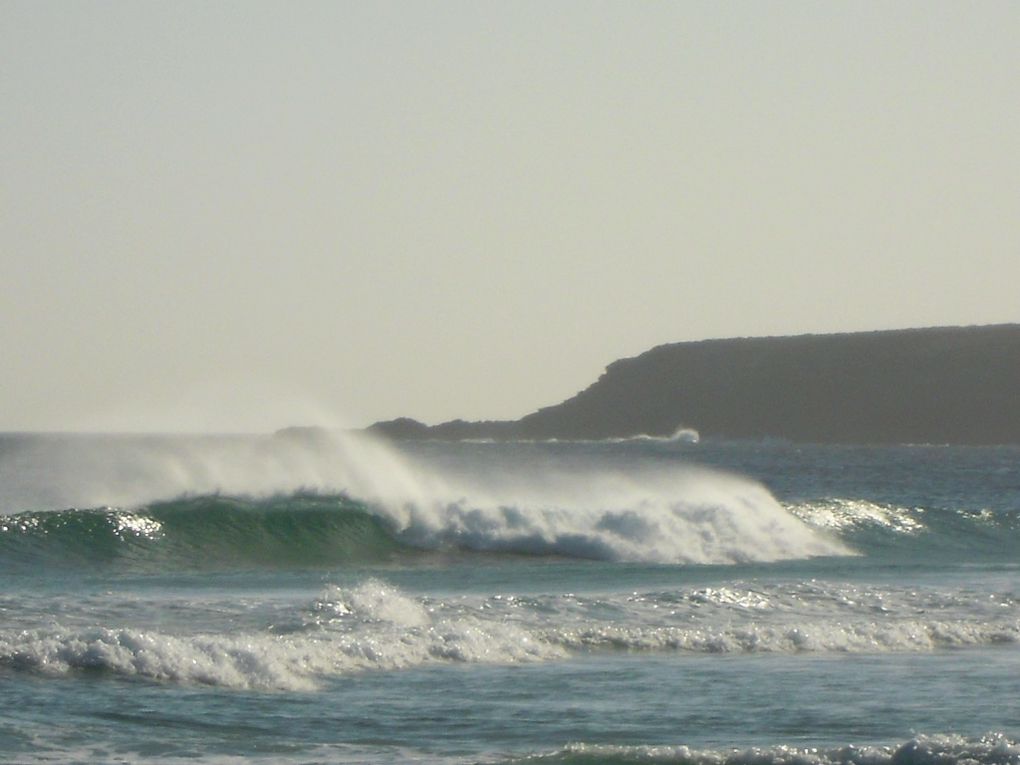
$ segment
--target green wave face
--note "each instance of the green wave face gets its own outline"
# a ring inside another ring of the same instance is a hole
[[[903,561],[926,561],[936,559],[979,562],[1016,561],[1020,542],[1020,508],[1006,506],[997,508],[941,507],[903,506],[857,499],[825,499],[789,505],[790,512],[813,527],[835,535],[856,550],[871,558],[893,558]]]
[[[186,497],[133,510],[102,508],[20,513],[0,519],[0,570],[16,571],[41,566],[110,566],[144,570],[264,567],[308,567],[386,560],[405,548],[396,541],[387,523],[364,505],[343,496],[297,495],[256,499],[221,496]]]
[[[518,554],[616,561],[741,563],[746,560],[776,560],[853,552],[875,560],[927,561],[935,558],[974,561],[1015,561],[1020,537],[1020,516],[1015,509],[973,511],[941,508],[913,508],[856,500],[816,500],[776,509],[778,518],[804,524],[805,545],[827,538],[826,546],[800,546],[787,555],[768,548],[776,533],[753,526],[729,528],[730,519],[753,513],[752,508],[724,503],[714,507],[684,506],[646,517],[631,507],[596,511],[547,509],[533,504],[480,508],[466,501],[436,507],[407,505],[398,512],[338,494],[296,493],[257,498],[222,495],[195,496],[153,503],[134,509],[99,508],[25,512],[0,517],[0,573],[100,568],[137,572],[271,568],[310,568],[386,562],[439,551],[484,554]],[[688,523],[674,530],[678,550],[684,551],[700,529],[728,534],[723,542],[739,550],[731,558],[670,560],[658,553],[658,541],[648,529],[663,529],[651,522],[676,517]]]

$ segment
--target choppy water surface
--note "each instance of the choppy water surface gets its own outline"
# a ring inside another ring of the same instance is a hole
[[[15,762],[570,762],[674,762],[688,765],[1020,763],[1020,449],[923,446],[870,448],[645,440],[612,443],[418,444],[398,448],[320,432],[259,437],[0,436],[0,760]]]

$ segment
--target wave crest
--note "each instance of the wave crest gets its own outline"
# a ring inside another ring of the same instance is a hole
[[[122,450],[118,441],[82,458],[79,493],[116,506],[82,511],[33,512],[0,517],[0,557],[14,549],[38,551],[52,544],[77,556],[104,559],[159,558],[169,566],[179,554],[183,566],[207,559],[256,563],[335,563],[353,559],[368,560],[410,548],[534,554],[622,561],[719,564],[852,554],[834,537],[811,527],[779,504],[763,486],[749,479],[693,466],[640,461],[623,464],[511,449],[490,463],[469,445],[433,463],[403,455],[368,439],[319,434],[247,441],[206,442],[158,441],[136,451]],[[152,502],[175,493],[184,499]]]
[[[348,585],[329,585],[311,600],[290,604],[253,621],[242,603],[221,613],[222,630],[192,634],[185,623],[174,633],[165,632],[162,623],[143,622],[117,629],[96,626],[97,602],[61,607],[61,625],[45,619],[29,629],[0,630],[0,667],[56,675],[86,672],[137,677],[160,683],[207,684],[236,688],[309,690],[337,676],[368,670],[397,670],[435,663],[521,663],[561,659],[585,652],[635,652],[705,654],[890,654],[1020,644],[1019,600],[1009,592],[976,601],[970,591],[884,587],[862,591],[847,586],[806,583],[697,588],[644,594],[592,595],[513,595],[437,597],[406,592],[389,583],[372,578]],[[118,600],[103,625],[122,617],[124,603]]]
[[[519,663],[565,657],[564,647],[542,641],[523,628],[511,624],[488,621],[472,613],[430,613],[419,601],[384,583],[369,580],[351,588],[329,587],[311,606],[298,624],[236,634],[169,634],[155,629],[89,627],[77,629],[50,627],[0,633],[0,666],[48,675],[90,672],[182,685],[209,685],[238,689],[311,691],[328,678],[369,670],[395,670],[435,663]]]

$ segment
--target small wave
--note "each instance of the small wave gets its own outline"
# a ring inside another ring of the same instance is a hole
[[[466,622],[438,624],[401,632],[388,640],[381,634],[320,636],[260,634],[181,636],[151,630],[98,628],[72,631],[38,630],[0,636],[0,666],[47,675],[63,675],[86,672],[144,679],[160,683],[214,686],[237,689],[310,691],[330,677],[370,670],[394,670],[441,662],[506,663],[534,661],[563,655],[562,648],[524,639],[511,627],[497,630]]]
[[[556,627],[549,628],[536,619],[535,632],[544,640],[572,651],[595,650],[733,654],[868,653],[916,653],[948,649],[1020,644],[1020,601],[1013,592],[989,592],[978,595],[972,590],[847,584],[811,580],[799,582],[761,583],[732,582],[725,586],[686,588],[673,591],[595,597],[566,595],[531,605],[535,611],[557,613]]]
[[[685,746],[625,746],[576,743],[554,752],[509,760],[508,763],[540,763],[572,765],[628,765],[632,763],[656,763],[660,765],[935,765],[1018,765],[1020,761],[1020,745],[1002,733],[995,732],[979,737],[968,737],[952,734],[919,736],[898,746],[875,745],[869,746],[850,745],[836,748],[806,748],[786,746],[767,746],[742,749],[698,749]]]
[[[645,434],[623,438],[615,439],[604,439],[608,442],[626,442],[631,441],[688,444],[698,444],[700,441],[700,433],[695,429],[681,426],[675,430],[672,434],[665,436],[656,436]]]
[[[672,591],[593,596],[573,595],[492,598],[477,607],[492,619],[512,619],[546,642],[572,651],[676,652],[708,654],[852,654],[919,653],[941,650],[1020,644],[1020,601],[1013,592],[976,594],[970,590],[864,585],[810,581],[799,582],[730,584],[725,586],[685,588]]]
[[[750,653],[867,653],[924,652],[945,649],[1020,643],[1020,622],[983,623],[930,620],[897,620],[888,622],[871,621],[844,623],[817,621],[778,625],[748,623],[738,626],[675,627],[671,626],[601,625],[577,629],[558,629],[545,634],[544,639],[572,650],[603,649],[634,651],[676,651],[719,654]]]
[[[132,628],[105,628],[65,629],[48,627],[14,632],[0,632],[0,667],[57,676],[84,672],[145,679],[152,682],[260,690],[314,690],[327,678],[370,670],[398,670],[433,663],[518,663],[565,657],[564,648],[542,641],[517,625],[485,621],[471,614],[432,615],[420,602],[381,582],[370,580],[350,589],[331,587],[311,605],[303,620],[303,629],[278,629],[234,635],[216,634],[170,634],[156,630]]]
[[[622,444],[632,443],[698,444],[701,439],[699,431],[693,428],[681,426],[669,435],[654,435],[643,433],[633,435],[598,438],[546,438],[534,439],[524,438],[508,440],[499,440],[491,438],[470,438],[460,439],[461,443],[480,444],[498,444],[502,443],[523,444]]]
[[[587,652],[633,652],[715,654],[883,654],[1020,644],[1020,600],[1008,593],[992,594],[975,605],[972,592],[885,589],[861,592],[809,582],[793,585],[706,587],[660,593],[589,596],[574,594],[438,598],[409,594],[385,582],[370,578],[352,586],[328,586],[306,603],[267,612],[263,622],[248,621],[239,630],[229,611],[222,613],[222,631],[169,633],[145,624],[116,628],[107,626],[124,612],[95,622],[104,604],[92,601],[81,612],[70,604],[58,626],[47,620],[27,629],[0,631],[0,667],[49,675],[89,672],[175,684],[206,684],[232,688],[310,690],[334,677],[370,670],[394,671],[434,663],[517,663],[556,660]]]

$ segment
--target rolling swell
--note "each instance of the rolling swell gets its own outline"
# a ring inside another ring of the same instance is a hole
[[[405,548],[396,540],[388,523],[359,503],[345,497],[297,494],[260,499],[250,499],[213,495],[159,502],[134,510],[106,508],[21,513],[0,518],[0,567],[16,570],[41,564],[70,566],[113,565],[134,569],[323,565],[385,560]]]
[[[929,561],[934,557],[973,561],[1016,561],[1016,551],[1020,545],[1020,508],[1006,507],[946,507],[902,506],[898,504],[857,499],[829,498],[793,504],[787,507],[791,513],[809,525],[836,535],[850,546],[871,558],[893,556],[901,560]]]

